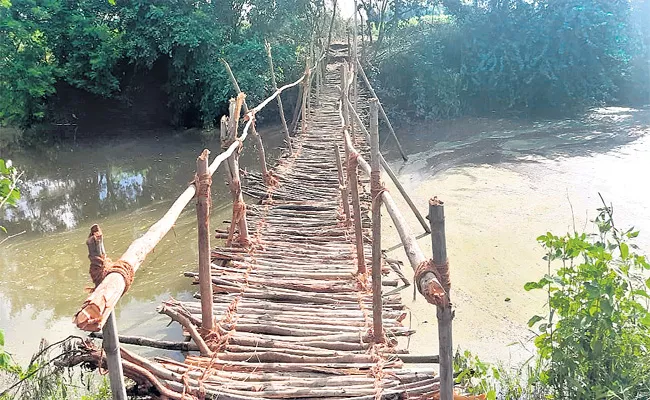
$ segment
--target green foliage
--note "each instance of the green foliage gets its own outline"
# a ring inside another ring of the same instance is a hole
[[[544,399],[546,394],[545,388],[538,379],[541,365],[536,359],[531,359],[517,370],[499,365],[495,365],[484,362],[467,350],[461,353],[458,349],[453,360],[455,379],[456,384],[462,388],[470,395],[485,395],[485,400],[533,400]]]
[[[472,6],[452,1],[443,2],[452,16],[422,17],[392,23],[397,28],[390,32],[378,53],[379,69],[378,82],[384,89],[382,94],[396,105],[414,111],[416,115],[434,118],[447,118],[470,112],[524,112],[528,113],[578,111],[590,106],[647,100],[647,88],[650,83],[647,60],[649,56],[647,22],[647,8],[628,0],[546,0],[533,2],[522,0],[502,0],[476,3]]]
[[[11,161],[6,161],[0,158],[0,211],[6,206],[13,206],[20,197],[20,192],[17,186],[20,176],[16,168],[12,166]],[[3,357],[1,349],[4,344],[4,337],[0,330],[0,367],[2,364],[2,357]],[[0,230],[6,233],[6,229],[0,225]]]
[[[218,59],[222,57],[228,60],[252,104],[269,93],[267,65],[263,43],[265,37],[273,43],[279,83],[292,78],[299,73],[300,46],[306,43],[317,22],[314,12],[322,7],[321,2],[314,0],[259,0],[197,1],[184,0],[164,2],[149,0],[121,1],[93,0],[4,0],[0,5],[0,84],[0,123],[27,126],[45,118],[46,102],[55,92],[57,84],[64,83],[102,97],[113,97],[127,101],[123,94],[138,71],[150,70],[157,66],[163,72],[160,85],[167,90],[172,122],[181,125],[210,125],[224,109],[225,104],[234,91]]]
[[[593,236],[577,233],[558,236],[548,233],[537,238],[546,250],[548,273],[538,281],[525,284],[525,290],[546,290],[548,297],[548,314],[544,316],[533,316],[529,322],[530,327],[537,325],[539,334],[534,341],[544,367],[539,379],[551,388],[555,399],[644,399],[650,397],[650,356],[647,350],[650,346],[650,317],[648,306],[650,280],[644,280],[650,265],[645,257],[635,252],[636,247],[631,241],[640,233],[632,229],[624,230],[615,227],[612,207],[603,206],[595,221],[600,233]]]

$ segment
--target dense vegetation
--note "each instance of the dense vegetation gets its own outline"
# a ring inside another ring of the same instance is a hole
[[[581,111],[586,107],[607,104],[644,104],[650,100],[650,0],[487,0],[468,2],[458,0],[428,1],[398,1],[380,0],[375,8],[385,11],[369,23],[378,38],[373,45],[374,60],[370,60],[376,67],[376,78],[382,89],[380,95],[393,106],[422,117],[448,118],[471,113],[481,114],[496,112],[501,115],[513,112],[531,114]]]
[[[54,115],[48,115],[48,101],[54,98],[59,90],[67,85],[101,97],[115,98],[124,103],[130,102],[128,92],[147,74],[156,75],[156,85],[164,88],[172,121],[175,125],[210,126],[223,109],[225,101],[233,93],[224,68],[217,60],[221,57],[227,59],[237,74],[241,85],[253,102],[269,92],[270,82],[264,45],[265,38],[271,41],[279,83],[299,74],[301,60],[311,33],[322,19],[322,3],[306,0],[243,0],[209,1],[176,0],[172,1],[130,0],[0,0],[0,123],[29,126],[39,121],[54,119]]]

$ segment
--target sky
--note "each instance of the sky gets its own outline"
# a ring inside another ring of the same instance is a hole
[[[354,10],[354,0],[338,0],[337,3],[338,9],[339,7],[341,17],[345,19],[353,16]],[[328,0],[326,4],[330,10],[333,4],[333,0]]]

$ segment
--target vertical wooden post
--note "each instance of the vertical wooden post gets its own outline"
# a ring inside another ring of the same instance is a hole
[[[342,107],[343,117],[346,130],[350,123],[349,116],[348,88],[348,63],[344,60],[341,65],[341,85]]]
[[[362,43],[361,48],[361,57],[360,61],[363,63],[361,64],[365,63],[365,46],[366,48],[365,42],[364,25],[363,16],[360,15],[361,40]],[[355,5],[355,12],[359,12],[358,11]]]
[[[109,374],[110,385],[112,396],[114,400],[127,400],[126,389],[123,376],[123,368],[120,354],[119,339],[115,315],[115,311],[113,310],[107,320],[103,328],[103,339],[102,344],[106,357]],[[103,242],[103,235],[99,226],[95,223],[91,228],[89,237],[86,242],[88,249],[89,258],[91,259],[91,270],[93,264],[92,260],[98,257],[103,260],[106,258],[106,254]]]
[[[354,15],[353,36],[352,63],[353,69],[352,86],[352,99],[353,109],[357,111],[358,105],[358,92],[357,77],[358,47],[357,16],[357,0],[354,0],[354,7],[355,8]],[[354,123],[351,123],[351,134],[353,137],[355,136]]]
[[[339,182],[339,187],[341,194],[343,207],[346,219],[344,224],[349,227],[351,223],[350,208],[349,203],[348,190],[343,172],[342,164],[340,154],[340,148],[338,144],[335,144],[334,149],[337,165],[338,178]]]
[[[226,165],[228,170],[227,177],[233,201],[233,214],[227,244],[228,246],[232,245],[235,229],[239,227],[239,238],[240,244],[244,246],[249,242],[248,235],[248,230],[246,218],[246,209],[242,194],[238,160],[240,152],[236,151],[227,159]],[[238,122],[241,108],[241,101],[239,96],[237,100],[231,99],[229,108],[230,118],[222,118],[221,125],[222,148],[226,148],[236,139],[237,135]]]
[[[449,274],[446,246],[444,208],[443,202],[435,197],[429,201],[429,219],[430,223],[433,258],[433,262],[442,278],[441,283],[447,294],[447,298],[444,306],[437,306],[437,313],[439,340],[440,374],[440,400],[453,400],[453,390],[454,386],[453,371],[453,355],[452,322],[454,314],[450,300],[450,287],[448,279],[443,278]]]
[[[196,194],[197,231],[198,235],[198,248],[199,280],[201,300],[202,320],[202,327],[206,330],[213,330],[213,295],[211,275],[210,225],[209,223],[211,200],[211,176],[208,171],[209,159],[209,150],[204,149],[201,155],[197,158],[197,162],[195,184],[197,189]]]
[[[352,155],[348,160],[348,164],[347,166],[352,199],[353,210],[354,214],[353,216],[355,232],[357,256],[358,274],[366,274],[366,264],[364,252],[363,233],[362,227],[360,203],[358,183],[358,166],[356,160],[352,160]]]
[[[302,107],[301,106],[303,96],[304,84],[299,84],[298,87],[298,92],[292,118],[291,127],[290,132],[295,134],[297,131],[298,123],[301,116]]]
[[[381,211],[383,186],[381,182],[381,173],[379,143],[378,120],[378,110],[377,99],[374,98],[370,100],[370,119],[371,175],[372,217],[372,283],[373,305],[373,334],[375,343],[384,343],[384,337],[382,315],[382,279],[381,270],[383,257],[381,251]]]
[[[268,171],[266,163],[265,155],[265,151],[262,140],[255,128],[254,122],[251,126],[251,131],[253,135],[256,139],[258,148],[258,154],[260,161],[260,166],[262,175],[265,180],[268,175]],[[242,92],[237,81],[229,65],[225,60],[226,59],[221,59],[221,61],[225,67],[231,81],[231,82],[236,90],[238,97]],[[244,98],[243,103],[243,108],[245,113],[249,112],[248,111],[248,107]]]

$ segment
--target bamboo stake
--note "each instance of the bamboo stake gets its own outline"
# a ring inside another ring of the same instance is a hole
[[[381,165],[389,176],[412,211],[425,231],[425,232],[430,233],[430,226],[410,197],[394,172],[381,153],[380,156]],[[359,116],[356,112],[353,107],[350,107],[351,115],[366,137],[367,140],[370,141],[370,135]]]
[[[408,158],[405,153],[388,118],[382,105],[378,103],[379,107],[379,111],[382,117],[386,123],[392,136],[395,140],[399,151],[404,161],[408,161]],[[370,83],[360,62],[357,59],[357,64],[358,70],[373,98],[378,98],[371,84]]]
[[[383,189],[381,181],[378,123],[378,118],[377,99],[370,99],[370,121],[371,171],[372,216],[372,282],[373,304],[373,331],[375,343],[384,343],[384,336],[382,316],[382,272],[381,231],[381,194]]]
[[[121,359],[119,351],[119,337],[117,329],[117,325],[114,310],[110,315],[106,323],[103,328],[103,340],[102,344],[106,357],[109,374],[111,392],[114,400],[127,400],[125,383],[123,377],[124,373]],[[88,249],[89,258],[99,257],[105,260],[106,254],[103,242],[103,235],[99,226],[96,224],[91,227],[90,234],[86,242]]]
[[[212,306],[213,296],[210,267],[211,261],[210,238],[210,229],[209,225],[211,198],[211,177],[208,172],[208,166],[209,150],[204,149],[202,153],[197,159],[197,170],[196,182],[198,186],[196,207],[197,219],[198,252],[199,270],[199,280],[201,297],[202,319],[202,327],[207,330],[213,330],[213,317]]]
[[[354,0],[354,7],[355,9],[354,14],[353,37],[352,62],[353,67],[352,90],[352,96],[353,110],[356,110],[358,105],[358,92],[357,75],[358,51],[357,14],[357,0]],[[351,134],[354,138],[355,133],[354,124],[351,124]]]
[[[451,303],[449,300],[450,291],[450,287],[445,287],[447,294],[447,300],[443,306],[437,305],[437,316],[438,322],[440,366],[440,400],[453,400],[454,387],[453,370],[453,355],[452,322],[454,315]],[[429,218],[431,225],[431,235],[433,258],[433,262],[439,270],[440,274],[448,276],[448,263],[446,245],[444,212],[444,203],[435,197],[429,201]],[[443,267],[447,271],[440,271]]]
[[[348,97],[348,91],[349,87],[348,82],[348,63],[345,61],[343,61],[340,66],[341,70],[340,74],[341,76],[341,87],[340,87],[342,99],[343,99],[342,105],[344,124],[346,128],[350,125],[349,118],[349,102],[347,101]]]
[[[268,176],[268,171],[266,162],[265,151],[263,143],[261,137],[256,130],[254,123],[251,127],[251,131],[257,142],[258,154],[260,162],[261,173],[264,177]],[[236,91],[238,96],[242,93],[239,85],[229,65],[226,60],[222,58],[220,60],[225,67],[231,81]],[[244,98],[243,103],[243,109],[246,114],[249,110],[246,102]],[[274,85],[274,91],[277,91],[277,87],[275,84],[275,79],[273,79]],[[280,101],[280,95],[276,98]]]
[[[343,207],[346,219],[345,220],[345,225],[350,226],[351,221],[349,201],[348,194],[348,190],[344,176],[340,154],[340,148],[338,144],[335,144],[334,149],[337,165],[338,178],[339,182],[339,187],[341,194]]]

